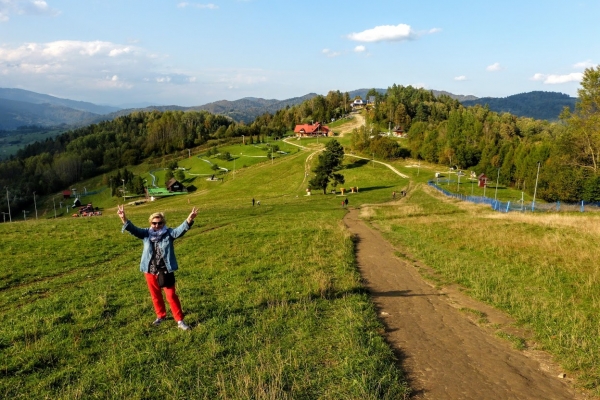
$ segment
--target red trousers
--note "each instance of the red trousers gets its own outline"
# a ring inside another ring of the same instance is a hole
[[[158,276],[148,273],[144,273],[146,280],[152,299],[156,314],[158,318],[166,318],[166,312],[165,305],[161,289],[163,289],[166,295],[173,316],[176,321],[182,321],[184,318],[180,302],[175,290],[175,286],[160,288],[158,281]]]

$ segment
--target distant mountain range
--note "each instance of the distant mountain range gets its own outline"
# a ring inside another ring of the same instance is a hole
[[[229,117],[236,121],[241,122],[249,123],[255,120],[255,118],[267,112],[273,113],[288,106],[292,106],[300,104],[307,100],[317,96],[314,92],[301,97],[297,97],[284,100],[269,100],[260,98],[248,97],[233,101],[223,100],[214,102],[199,106],[188,107],[174,106],[176,105],[166,106],[154,106],[146,107],[141,109],[147,111],[152,110],[165,111],[170,110],[193,111],[199,111],[204,110],[216,114],[224,115]],[[139,109],[124,109],[105,116],[114,118],[119,116],[128,114],[135,110],[141,110]]]
[[[21,126],[28,126],[32,125],[48,127],[53,126],[61,126],[72,127],[98,122],[100,116],[119,110],[115,107],[97,105],[92,103],[64,99],[20,89],[0,88],[0,130],[13,130]]]
[[[314,93],[284,100],[271,100],[249,97],[233,101],[222,100],[194,107],[168,106],[154,106],[139,108],[120,109],[116,107],[97,105],[92,103],[63,99],[52,96],[19,89],[0,88],[0,130],[13,130],[22,126],[35,126],[52,127],[61,126],[67,129],[111,119],[128,114],[135,110],[179,110],[183,111],[202,110],[231,117],[235,121],[251,122],[258,116],[267,112],[273,113],[288,106],[294,106],[318,95]],[[459,101],[466,106],[477,104],[488,105],[491,110],[498,112],[509,112],[515,115],[541,119],[556,120],[565,106],[573,108],[577,99],[561,93],[551,92],[529,92],[503,98],[478,98],[474,96],[455,95],[448,92],[432,90],[435,96],[444,94]],[[370,89],[358,89],[349,92],[350,99],[360,96],[365,98]],[[385,93],[387,89],[375,89],[380,93]]]

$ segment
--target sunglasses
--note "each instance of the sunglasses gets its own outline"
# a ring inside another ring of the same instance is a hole
[[[163,221],[157,222],[152,221],[151,224],[154,226],[160,226],[164,225],[164,222]]]

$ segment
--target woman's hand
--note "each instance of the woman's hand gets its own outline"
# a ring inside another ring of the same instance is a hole
[[[118,205],[118,209],[117,213],[121,219],[121,220],[124,225],[127,221],[127,217],[126,217],[124,209],[124,205]]]
[[[197,215],[198,209],[195,207],[194,206],[191,212],[187,218],[188,225],[189,224],[191,224],[193,220],[194,220]]]

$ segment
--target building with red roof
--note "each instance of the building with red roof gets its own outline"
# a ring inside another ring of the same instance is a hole
[[[333,132],[329,128],[328,126],[322,125],[318,122],[314,124],[300,124],[295,126],[294,132],[296,136],[301,137],[312,137],[321,135],[324,136],[332,136]]]

